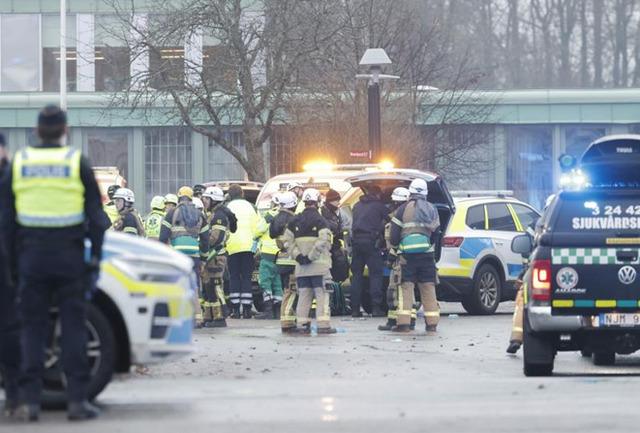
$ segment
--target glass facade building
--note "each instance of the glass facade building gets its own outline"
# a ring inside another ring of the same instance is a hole
[[[176,65],[186,65],[185,57],[201,58],[205,79],[230,88],[234,86],[234,65],[229,63],[225,48],[210,36],[170,41],[160,52],[145,57],[131,51],[116,35],[123,30],[114,15],[98,0],[69,1],[67,20],[67,82],[70,129],[68,143],[83,149],[95,166],[117,166],[136,193],[140,209],[147,209],[152,195],[173,192],[182,185],[217,180],[245,179],[245,173],[241,166],[216,143],[152,109],[143,114],[134,112],[131,107],[111,105],[110,93],[127,87],[134,73],[146,70],[153,82],[153,75],[165,69],[176,72],[171,78],[177,84],[189,79],[189,74]],[[513,190],[517,197],[541,208],[546,197],[557,188],[560,175],[556,160],[563,153],[580,154],[591,141],[608,133],[640,133],[640,89],[609,89],[605,90],[544,90],[488,92],[494,111],[483,123],[487,142],[483,149],[495,165],[491,169],[477,170],[471,175],[459,171],[454,175],[443,174],[452,189],[482,189]],[[38,109],[47,103],[58,103],[60,55],[59,44],[59,16],[56,9],[58,2],[9,0],[0,4],[0,131],[6,135],[11,149],[35,142],[34,126]],[[269,175],[298,170],[301,165],[295,143],[287,139],[286,126],[277,126],[265,150],[265,166]],[[240,125],[228,125],[225,138],[240,150],[243,146]],[[159,24],[156,17],[140,6],[137,17],[151,26]],[[431,119],[418,119],[425,128],[431,125]]]

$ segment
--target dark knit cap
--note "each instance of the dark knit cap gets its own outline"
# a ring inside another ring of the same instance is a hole
[[[38,118],[38,127],[53,127],[62,125],[66,125],[67,121],[66,113],[62,109],[56,105],[46,105],[40,112]]]
[[[328,202],[339,201],[341,198],[340,194],[335,190],[333,189],[329,189],[326,194],[326,202]]]

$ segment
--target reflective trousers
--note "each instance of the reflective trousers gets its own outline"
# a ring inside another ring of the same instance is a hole
[[[523,339],[523,319],[524,297],[523,286],[522,281],[519,280],[515,283],[518,287],[515,303],[510,341],[513,341],[522,343]]]
[[[249,307],[253,304],[252,285],[252,278],[255,265],[254,256],[252,252],[241,252],[228,256],[230,295],[230,302],[235,305],[242,304]]]
[[[223,285],[223,277],[227,263],[227,256],[216,256],[207,262],[203,270],[202,277],[202,283],[203,287],[202,294],[202,299],[203,317],[205,321],[217,320],[224,319],[222,308],[226,303]]]
[[[298,278],[298,301],[296,311],[298,326],[308,324],[312,321],[309,315],[314,298],[316,301],[316,318],[318,328],[330,328],[330,294],[325,290],[324,283],[324,279],[321,275],[316,277],[308,277]]]
[[[280,315],[281,327],[284,329],[296,327],[296,315],[294,307],[297,296],[297,288],[293,270],[296,268],[292,266],[291,269],[280,273],[283,287],[284,288]]]
[[[283,297],[283,287],[282,282],[278,268],[274,261],[264,258],[260,260],[259,271],[259,284],[261,289],[262,289],[264,301],[268,301],[281,302]]]

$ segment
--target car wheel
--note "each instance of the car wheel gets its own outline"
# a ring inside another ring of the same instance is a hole
[[[551,376],[554,367],[555,349],[550,339],[543,336],[534,334],[529,327],[527,314],[525,310],[524,322],[523,343],[523,369],[525,376],[529,377],[540,376]]]
[[[111,380],[114,371],[117,347],[116,342],[111,325],[102,312],[95,306],[90,304],[87,308],[87,320],[86,325],[88,334],[87,351],[91,376],[88,388],[88,396],[91,401],[103,391]],[[63,408],[67,403],[66,388],[66,380],[63,374],[60,343],[61,333],[60,320],[54,316],[50,323],[49,332],[49,342],[46,351],[45,370],[43,378],[43,387],[42,402],[44,407],[56,409]]]
[[[490,315],[494,313],[498,307],[501,299],[502,285],[501,277],[495,267],[489,264],[483,264],[476,273],[473,282],[473,290],[462,302],[463,307],[469,314],[476,315]]]
[[[612,351],[598,351],[593,353],[593,361],[594,365],[601,366],[610,366],[615,364],[615,360],[616,354]]]

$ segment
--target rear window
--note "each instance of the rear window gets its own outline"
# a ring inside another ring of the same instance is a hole
[[[507,206],[503,203],[494,203],[487,205],[488,216],[489,220],[489,229],[497,231],[516,231],[515,223]]]
[[[467,210],[466,225],[472,229],[481,230],[485,229],[485,222],[484,205],[477,205],[471,207]]]
[[[601,232],[627,233],[640,232],[640,194],[613,194],[609,191],[596,194],[563,194],[554,209],[555,218],[554,220],[554,231],[594,233]]]

